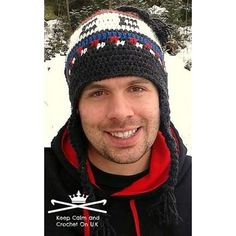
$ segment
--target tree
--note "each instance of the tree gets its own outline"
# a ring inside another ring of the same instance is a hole
[[[70,36],[80,23],[82,19],[99,9],[108,9],[126,5],[135,6],[147,10],[155,5],[163,8],[167,8],[165,14],[161,15],[161,19],[169,25],[172,29],[173,39],[177,41],[179,46],[184,47],[182,43],[183,39],[179,32],[179,27],[190,26],[191,24],[192,0],[45,0],[45,20],[51,19],[55,19],[55,18],[59,20],[58,26],[54,26],[54,38],[48,39],[47,46],[45,49],[46,59],[50,58],[50,52],[58,52],[63,53],[67,49],[66,45],[68,40]],[[55,37],[56,39],[60,38],[63,43],[61,44],[56,43]],[[63,35],[58,35],[59,28],[63,31]],[[154,14],[154,17],[160,18],[160,14],[158,12],[158,16]]]

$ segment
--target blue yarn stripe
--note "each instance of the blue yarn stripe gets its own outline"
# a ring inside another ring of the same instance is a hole
[[[130,38],[135,38],[137,39],[139,43],[146,44],[150,44],[152,47],[152,49],[160,54],[160,58],[162,62],[164,59],[163,53],[162,52],[158,45],[153,43],[151,40],[138,34],[131,32],[123,32],[111,31],[107,31],[105,32],[99,32],[89,36],[84,39],[75,45],[72,49],[68,56],[67,63],[66,61],[66,66],[67,68],[68,64],[76,54],[77,49],[81,47],[85,47],[89,45],[91,42],[95,40],[104,41],[108,40],[111,36],[117,36],[121,39],[119,40],[126,40]]]

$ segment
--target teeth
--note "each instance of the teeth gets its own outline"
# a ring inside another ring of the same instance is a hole
[[[122,138],[122,139],[131,137],[132,136],[136,133],[137,129],[132,129],[134,130],[131,130],[123,132],[111,132],[110,134],[114,137]]]

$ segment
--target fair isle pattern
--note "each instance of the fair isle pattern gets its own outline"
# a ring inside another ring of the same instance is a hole
[[[164,58],[159,41],[151,28],[143,21],[129,15],[108,11],[110,12],[101,12],[101,14],[97,14],[92,17],[78,28],[73,34],[70,41],[69,49],[69,53],[66,60],[65,73],[68,80],[71,74],[71,69],[77,59],[86,54],[89,49],[94,47],[98,50],[106,46],[107,43],[113,43],[117,46],[127,46],[130,44],[134,45],[137,48],[145,49],[149,51],[152,55],[157,57],[164,70],[165,70]]]
[[[134,34],[136,33],[124,32],[109,31],[107,32],[103,32],[95,34],[86,38],[80,42],[76,44],[69,54],[67,58],[66,66],[67,70],[66,73],[67,77],[70,76],[71,72],[71,68],[74,64],[76,60],[87,53],[89,48],[94,48],[94,47],[98,50],[101,48],[105,47],[107,43],[112,43],[117,46],[124,46],[128,44],[131,44],[138,48],[144,49],[142,48],[144,48],[149,51],[152,55],[157,57],[160,63],[163,67],[165,69],[164,59],[163,54],[160,48],[151,40],[142,35]]]
[[[125,14],[121,13],[113,12],[108,12],[110,11],[106,12],[102,12],[101,14],[97,14],[93,17],[80,26],[73,34],[73,35],[70,40],[69,49],[69,51],[73,48],[75,44],[79,42],[85,38],[93,34],[98,32],[113,31],[127,31],[131,33],[131,32],[139,34],[144,34],[150,38],[152,40],[161,48],[159,41],[152,29],[143,21]]]

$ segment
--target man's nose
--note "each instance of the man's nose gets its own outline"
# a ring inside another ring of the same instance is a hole
[[[131,102],[123,95],[118,95],[118,94],[112,96],[109,101],[108,104],[107,114],[106,115],[108,119],[114,119],[122,121],[133,116],[134,114],[133,108]]]

